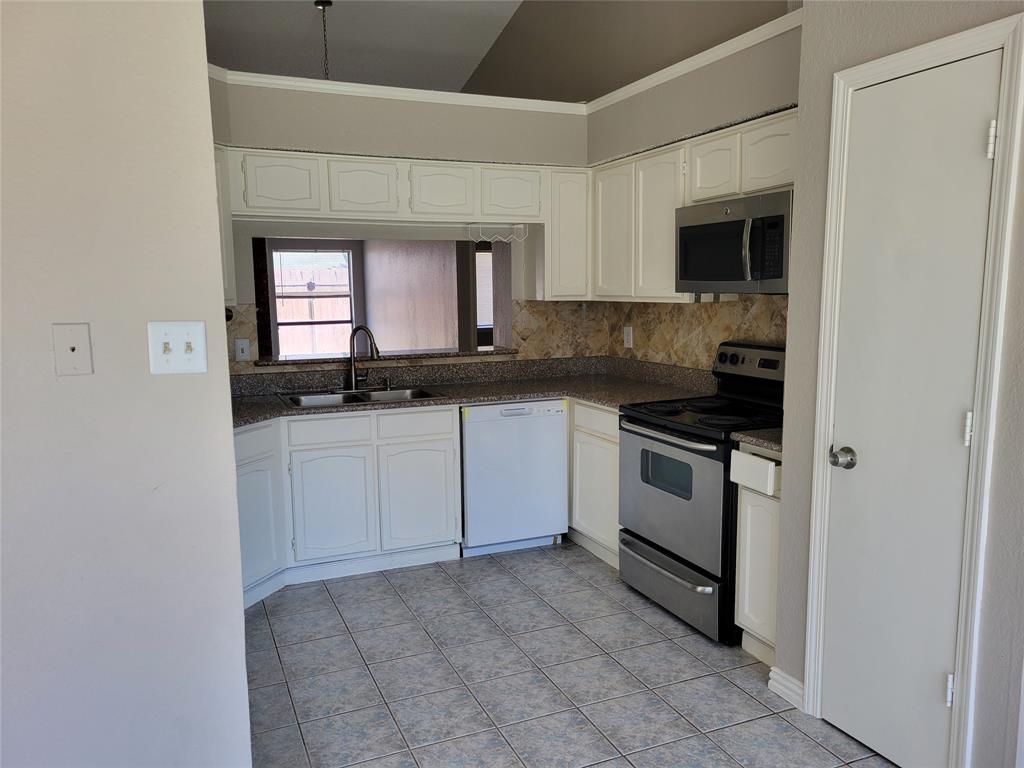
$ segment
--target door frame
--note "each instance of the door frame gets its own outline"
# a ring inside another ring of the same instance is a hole
[[[836,73],[834,85],[820,321],[811,507],[811,530],[803,710],[820,718],[821,708],[827,550],[831,469],[826,461],[833,435],[838,345],[838,324],[843,253],[844,215],[852,96],[856,90],[1002,48],[1003,54],[984,281],[974,407],[974,431],[970,450],[955,666],[956,694],[953,699],[949,766],[970,766],[977,670],[977,641],[979,630],[999,376],[1001,365],[1008,268],[1010,263],[1024,112],[1024,14],[1019,14]],[[979,148],[984,148],[984,136],[978,135]]]

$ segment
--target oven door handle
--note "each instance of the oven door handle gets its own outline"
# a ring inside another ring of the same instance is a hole
[[[742,264],[744,280],[748,282],[752,280],[750,241],[753,220],[750,218],[745,219],[742,240]]]
[[[626,541],[620,539],[620,549],[633,558],[641,560],[645,566],[653,569],[664,576],[688,590],[703,595],[712,595],[714,592],[714,588],[709,586],[696,585],[682,578],[642,556],[633,550]]]
[[[648,429],[625,419],[620,425],[621,430],[637,436],[650,438],[683,448],[696,451],[709,452],[716,452],[719,446],[713,444],[701,443],[687,440],[653,430]]]

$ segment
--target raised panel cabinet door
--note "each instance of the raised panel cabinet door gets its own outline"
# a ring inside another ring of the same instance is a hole
[[[219,230],[220,236],[225,306],[237,306],[237,296],[231,212],[230,185],[230,173],[227,151],[216,146],[214,151]]]
[[[636,198],[637,222],[636,296],[653,298],[678,297],[675,289],[676,261],[675,210],[681,204],[682,188],[682,150],[676,150],[663,154],[637,161],[637,192]]]
[[[373,446],[354,446],[319,450],[297,451],[291,453],[293,509],[295,530],[295,556],[298,561],[379,550],[379,540],[374,453]]]
[[[550,263],[546,293],[549,298],[587,298],[589,285],[588,272],[589,255],[588,196],[587,173],[551,172],[551,215],[548,259]]]
[[[317,211],[321,210],[320,181],[320,161],[316,158],[250,153],[243,153],[244,198],[246,207],[261,209],[287,209]]]
[[[740,139],[739,134],[731,134],[694,144],[689,148],[690,162],[690,169],[688,174],[690,198],[693,201],[730,194],[737,194],[739,190],[739,151]]]
[[[741,487],[738,498],[737,585],[735,620],[737,624],[770,645],[775,645],[778,566],[778,534],[781,503],[778,499],[765,496]]]
[[[633,294],[634,222],[634,186],[635,164],[631,163],[595,173],[595,204],[596,210],[595,233],[595,295],[630,298]]]
[[[796,120],[794,116],[754,128],[741,134],[741,188],[743,192],[748,192],[792,183],[794,178],[795,136]]]
[[[397,213],[400,207],[398,190],[399,172],[398,164],[393,162],[352,161],[344,160],[328,160],[329,209],[336,212],[366,212]]]
[[[412,164],[410,170],[411,193],[410,208],[413,213],[472,215],[477,211],[476,174],[476,166],[448,166]]]
[[[481,214],[487,215],[530,217],[534,218],[540,215],[541,205],[540,199],[541,185],[541,175],[539,171],[492,168],[482,168],[481,173]]]
[[[287,547],[284,539],[285,535],[277,514],[280,507],[279,496],[281,469],[278,456],[270,456],[241,464],[236,467],[237,494],[243,586],[247,587],[274,573],[287,565]]]
[[[455,442],[450,438],[444,439],[378,446],[380,493],[382,549],[389,550],[439,543],[451,543],[455,537],[457,509],[456,495],[458,491]]]
[[[571,526],[614,551],[618,550],[618,498],[619,448],[616,442],[597,437],[588,433],[576,430],[573,437],[572,511]]]

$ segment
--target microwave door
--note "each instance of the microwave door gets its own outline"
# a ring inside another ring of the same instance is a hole
[[[678,259],[677,268],[677,292],[710,292],[733,293],[751,292],[756,289],[756,281],[751,281],[750,268],[749,243],[751,220],[746,218],[738,218],[727,221],[694,225],[678,226],[677,231]]]

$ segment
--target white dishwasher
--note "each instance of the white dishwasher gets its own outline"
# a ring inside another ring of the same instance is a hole
[[[568,525],[567,404],[563,399],[546,401],[462,407],[464,511],[463,550],[466,555],[478,554],[550,543],[553,536],[566,533]]]

